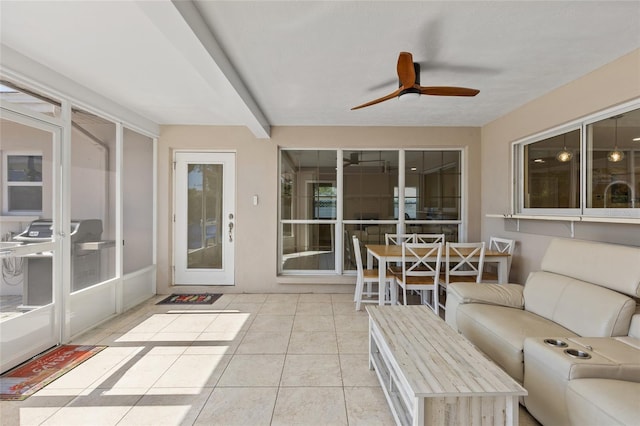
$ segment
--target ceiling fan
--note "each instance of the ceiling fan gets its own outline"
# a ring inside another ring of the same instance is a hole
[[[397,90],[385,96],[352,108],[354,110],[369,106],[397,97],[408,94],[443,96],[465,96],[469,97],[478,95],[479,90],[469,88],[445,86],[420,86],[420,64],[413,62],[412,54],[408,52],[401,52],[398,59],[397,70],[400,85]]]
[[[370,159],[366,160],[362,159],[359,152],[351,152],[349,156],[349,158],[344,158],[343,160],[343,164],[346,168],[346,166],[354,165],[358,165],[362,163],[375,162],[380,163],[386,161],[382,159]]]

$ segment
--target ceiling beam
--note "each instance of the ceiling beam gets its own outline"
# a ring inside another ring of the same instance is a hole
[[[219,44],[205,21],[193,2],[189,0],[166,0],[162,2],[136,2],[157,27],[203,78],[217,93],[223,94],[222,99],[237,99],[237,104],[233,106],[242,113],[243,124],[247,126],[257,139],[270,139],[270,125],[262,111]]]

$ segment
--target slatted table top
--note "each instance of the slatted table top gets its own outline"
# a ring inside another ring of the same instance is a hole
[[[366,306],[371,320],[393,355],[394,369],[399,369],[416,397],[526,395],[527,391],[461,335],[454,330],[425,306],[414,305],[410,306]]]

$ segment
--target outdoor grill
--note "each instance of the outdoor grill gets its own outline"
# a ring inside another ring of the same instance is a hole
[[[102,221],[98,219],[89,219],[87,220],[72,220],[71,225],[71,267],[72,273],[71,290],[76,291],[94,284],[100,281],[100,247],[102,232]],[[42,252],[25,256],[23,305],[30,306],[39,306],[51,303],[52,299],[52,252]],[[53,235],[53,220],[41,219],[32,222],[25,231],[14,237],[14,241],[29,244],[52,241]]]

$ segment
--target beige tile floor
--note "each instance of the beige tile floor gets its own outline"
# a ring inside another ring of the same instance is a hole
[[[374,372],[367,368],[367,316],[365,312],[355,312],[351,294],[230,294],[223,296],[212,305],[155,305],[159,296],[127,312],[71,342],[75,344],[104,344],[107,348],[24,401],[1,402],[0,420],[2,425],[334,425],[390,425],[394,422]],[[520,424],[526,426],[538,424],[521,408]]]

